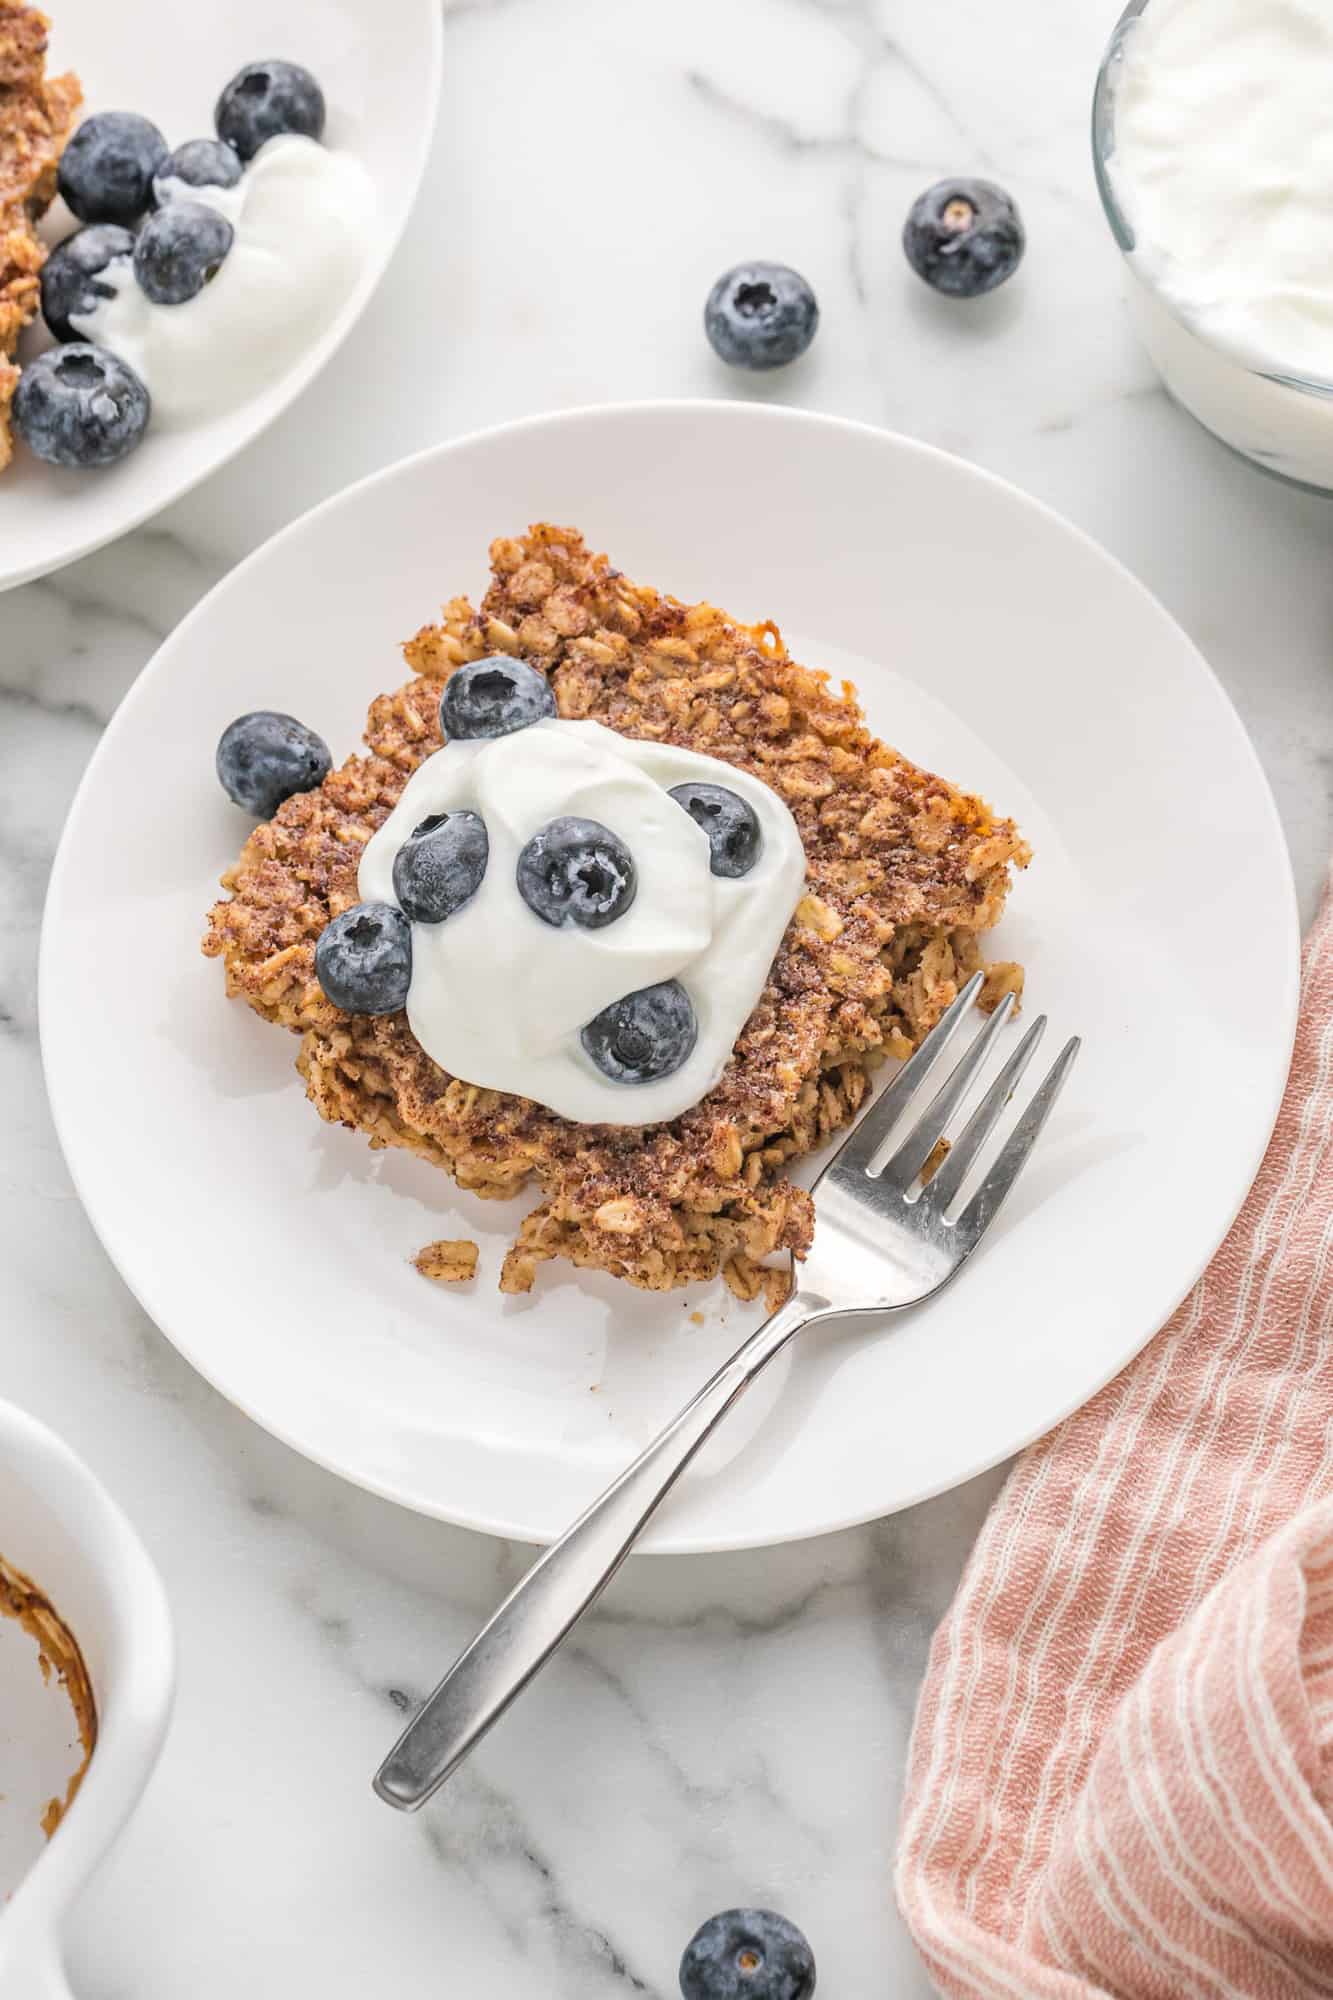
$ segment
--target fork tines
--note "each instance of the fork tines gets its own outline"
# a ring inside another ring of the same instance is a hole
[[[979,972],[970,979],[937,1024],[858,1123],[829,1167],[841,1182],[870,1177],[883,1197],[905,1199],[982,1071],[1016,1003],[1007,993],[893,1152],[879,1165],[875,1164],[913,1098],[940,1061],[979,997],[985,976]],[[921,1223],[939,1226],[1017,1088],[1048,1023],[1044,1014],[1031,1024],[994,1079],[915,1203]],[[1072,1036],[1041,1083],[954,1228],[973,1240],[988,1224],[1022,1168],[1058,1096],[1081,1044]]]

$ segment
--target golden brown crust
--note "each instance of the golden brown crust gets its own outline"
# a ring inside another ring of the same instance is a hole
[[[982,961],[977,938],[1000,917],[1012,865],[1025,866],[1030,852],[1012,824],[873,739],[852,691],[791,660],[774,625],[741,626],[710,605],[687,606],[629,581],[571,531],[546,524],[492,546],[493,579],[479,611],[460,598],[404,647],[416,679],[371,704],[364,757],[355,757],[252,833],[211,914],[204,951],[225,960],[228,992],[304,1037],[297,1063],[320,1115],[432,1159],[477,1194],[510,1197],[533,1177],[545,1197],[524,1221],[502,1270],[502,1290],[529,1290],[539,1262],[559,1256],[658,1290],[723,1274],[738,1296],[757,1297],[771,1253],[809,1247],[812,1205],[785,1170],[855,1115],[877,1062],[909,1052]],[[783,938],[767,983],[718,1086],[697,1106],[666,1126],[623,1128],[574,1124],[527,1100],[477,1088],[448,1075],[418,1046],[403,1017],[346,1017],[326,1000],[314,975],[314,943],[330,917],[356,901],[358,857],[418,764],[441,743],[437,710],[444,681],[458,664],[498,651],[521,655],[549,676],[563,717],[593,717],[632,737],[664,740],[725,759],[769,782],[793,810],[808,856],[807,890]],[[995,967],[988,998],[1022,986],[1018,967]]]
[[[39,274],[47,253],[33,228],[55,195],[58,163],[81,101],[81,87],[73,74],[47,79],[45,65],[49,23],[43,14],[17,0],[0,0],[0,471],[13,456],[8,414],[20,375],[14,358],[21,330],[36,317],[40,302]]]

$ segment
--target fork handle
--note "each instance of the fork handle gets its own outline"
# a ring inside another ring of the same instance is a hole
[[[797,1293],[745,1341],[675,1418],[528,1571],[452,1667],[407,1728],[377,1773],[373,1788],[384,1801],[402,1810],[415,1810],[450,1776],[592,1605],[624,1561],[656,1509],[712,1432],[762,1370],[803,1327],[827,1313],[826,1301]]]

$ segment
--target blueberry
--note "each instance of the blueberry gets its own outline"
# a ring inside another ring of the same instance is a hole
[[[798,272],[779,264],[756,262],[737,266],[718,279],[706,301],[704,319],[706,335],[719,357],[729,365],[760,370],[786,365],[804,353],[815,337],[820,313],[813,289]]]
[[[549,683],[540,672],[523,662],[502,654],[467,664],[449,676],[440,704],[441,727],[446,739],[466,739],[503,736],[556,715],[556,701]]]
[[[169,151],[161,131],[147,119],[135,113],[110,111],[92,115],[78,126],[65,147],[58,170],[58,189],[72,213],[81,221],[130,224],[150,206],[153,180]]]
[[[436,925],[451,916],[473,897],[481,884],[487,866],[489,843],[485,822],[474,811],[456,810],[429,816],[418,825],[399,850],[393,865],[393,887],[400,906],[412,920]]]
[[[179,305],[193,298],[213,279],[231,248],[234,232],[230,222],[210,206],[185,199],[170,202],[146,221],[135,243],[133,264],[135,279],[149,300],[160,305]]]
[[[169,155],[155,176],[153,184],[154,199],[159,205],[179,197],[179,186],[231,188],[239,183],[243,172],[242,162],[234,149],[220,140],[205,138],[184,142]]]
[[[597,1067],[612,1080],[629,1086],[652,1082],[675,1073],[688,1060],[697,1040],[698,1026],[694,1008],[681,982],[670,980],[625,995],[604,1009],[581,1030],[582,1045]]]
[[[913,204],[903,228],[903,247],[911,267],[936,290],[954,297],[976,297],[995,289],[1014,273],[1023,255],[1026,238],[1020,215],[1010,196],[994,183],[979,179],[942,180],[924,192]]]
[[[746,875],[758,860],[762,839],[759,817],[750,804],[728,788],[708,782],[692,782],[671,788],[670,795],[684,808],[707,835],[710,847],[710,867],[713,875],[734,879]]]
[[[816,1991],[816,1969],[810,1947],[798,1928],[778,1913],[760,1909],[735,1909],[718,1914],[703,1924],[685,1950],[678,1973],[683,2000],[805,2000]]]
[[[333,919],[321,933],[315,950],[316,973],[323,992],[332,1004],[351,1014],[381,1015],[396,1012],[406,1003],[411,981],[412,949],[410,920],[402,911],[387,903],[359,903]]]
[[[637,892],[636,870],[628,848],[611,830],[594,820],[563,815],[550,822],[529,840],[519,855],[516,877],[519,894],[536,915],[549,925],[599,929],[627,913]]]
[[[215,105],[214,122],[219,137],[234,148],[244,162],[250,160],[268,140],[280,134],[295,133],[319,140],[323,132],[326,114],[323,93],[314,76],[302,66],[279,60],[247,63],[225,87]]]
[[[80,337],[71,322],[71,314],[87,315],[95,311],[98,301],[116,296],[117,286],[106,282],[103,275],[114,260],[132,255],[135,240],[131,232],[118,224],[95,224],[83,227],[51,250],[40,276],[42,312],[48,327],[57,340],[70,341]]]
[[[13,403],[14,426],[36,456],[52,464],[81,469],[109,465],[126,456],[141,442],[152,408],[148,390],[135,372],[109,350],[80,340],[45,351],[23,369]]]
[[[217,744],[216,769],[223,788],[232,801],[261,819],[269,818],[288,797],[317,788],[332,767],[329,748],[317,734],[290,715],[266,710],[244,714],[228,726]]]

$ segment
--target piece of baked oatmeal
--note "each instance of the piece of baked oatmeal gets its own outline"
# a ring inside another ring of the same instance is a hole
[[[17,0],[0,0],[0,471],[9,463],[12,453],[9,412],[20,374],[14,359],[19,335],[40,309],[39,273],[47,255],[34,227],[55,195],[58,163],[81,101],[81,87],[73,74],[48,79],[44,73],[49,23],[43,14]]]
[[[1000,917],[1014,866],[1031,858],[1014,825],[871,737],[853,691],[792,660],[771,622],[744,627],[710,604],[686,605],[629,580],[571,530],[544,524],[491,546],[493,577],[479,611],[460,597],[404,647],[414,678],[370,706],[366,755],[351,758],[316,790],[291,797],[247,841],[210,916],[204,952],[224,959],[228,992],[303,1037],[297,1063],[320,1115],[429,1158],[479,1195],[511,1197],[533,1179],[542,1193],[503,1264],[501,1290],[527,1291],[542,1260],[562,1257],[655,1290],[722,1275],[747,1300],[781,1281],[764,1263],[775,1251],[809,1246],[813,1205],[787,1171],[856,1114],[877,1063],[909,1053],[983,961],[979,939]],[[347,1016],[328,1002],[315,975],[315,942],[331,917],[358,902],[357,863],[414,769],[440,745],[439,695],[455,666],[497,652],[521,656],[549,677],[562,718],[593,718],[631,737],[661,739],[740,766],[770,784],[792,810],[807,853],[807,887],[720,1083],[673,1123],[648,1128],[575,1124],[532,1102],[452,1078],[419,1047],[403,1015]],[[986,1003],[1023,983],[1017,965],[990,966]]]

